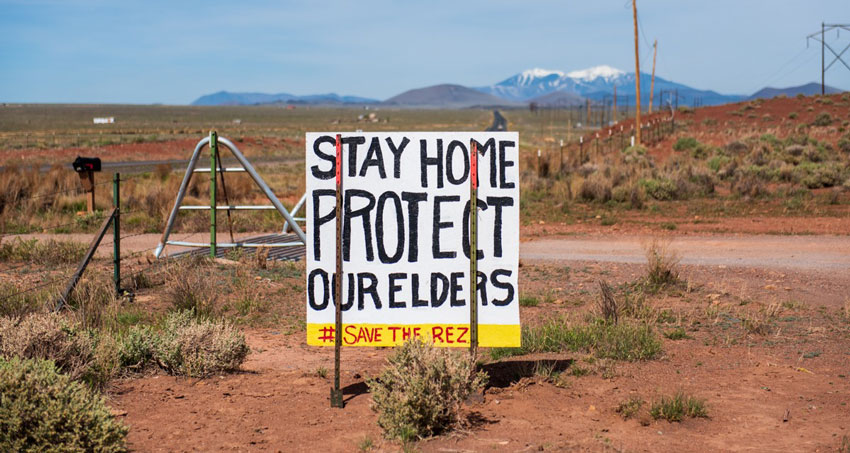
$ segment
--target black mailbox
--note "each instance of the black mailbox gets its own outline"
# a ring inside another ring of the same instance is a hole
[[[101,172],[101,159],[96,157],[83,157],[77,156],[72,165],[75,171],[79,173],[86,172]]]

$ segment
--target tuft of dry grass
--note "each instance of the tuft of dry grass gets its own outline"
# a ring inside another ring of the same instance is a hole
[[[597,302],[597,308],[602,318],[608,323],[615,324],[618,322],[620,309],[616,300],[614,297],[611,287],[605,281],[601,280],[599,281],[600,291],[600,296]]]
[[[770,333],[773,327],[774,321],[782,309],[781,304],[774,302],[756,311],[742,317],[742,324],[748,333],[758,335],[766,335]]]
[[[626,420],[636,416],[644,405],[645,401],[641,398],[637,396],[632,396],[627,400],[621,401],[616,409],[617,414],[618,413]]]
[[[55,294],[49,287],[40,291],[28,291],[19,283],[11,281],[0,281],[0,316],[15,317],[21,317],[36,312],[42,311],[55,300]]]
[[[12,240],[0,243],[0,261],[25,262],[37,265],[77,264],[83,257],[87,249],[87,245],[81,242],[69,241],[59,241],[51,239],[42,242],[37,239],[23,240],[16,238]]]
[[[681,422],[685,417],[696,418],[708,418],[708,412],[705,404],[705,400],[697,398],[680,391],[670,396],[663,396],[657,401],[653,402],[650,409],[651,416],[655,419],[664,419],[670,422]]]
[[[680,258],[677,252],[670,247],[670,241],[653,238],[649,243],[644,245],[645,254],[647,259],[647,272],[645,278],[646,287],[653,291],[657,291],[667,286],[673,285],[679,282],[679,276],[677,268]]]
[[[114,284],[110,276],[102,272],[91,271],[82,278],[70,295],[67,306],[72,310],[74,318],[85,328],[92,328],[101,327],[107,321],[115,307],[116,295]]]
[[[208,275],[209,261],[205,258],[193,258],[181,259],[170,265],[165,277],[166,281],[164,291],[165,296],[175,310],[180,311],[188,310],[199,316],[208,316],[214,312],[219,293],[215,288],[213,279]]]

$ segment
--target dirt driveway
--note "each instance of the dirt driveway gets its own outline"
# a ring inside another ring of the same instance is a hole
[[[758,235],[735,236],[723,235],[707,235],[702,236],[684,236],[673,238],[669,243],[670,248],[678,254],[683,265],[706,266],[717,266],[801,270],[850,270],[850,236],[818,235],[794,236]],[[646,261],[645,246],[650,240],[642,236],[611,236],[565,237],[535,240],[521,244],[520,259],[559,261],[586,261],[628,263],[642,263]]]

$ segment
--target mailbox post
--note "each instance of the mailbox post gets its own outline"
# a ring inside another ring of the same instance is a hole
[[[87,192],[87,213],[93,213],[95,208],[95,193],[94,172],[101,172],[101,162],[100,158],[93,157],[93,158],[77,156],[72,165],[74,169],[79,175],[83,189]]]

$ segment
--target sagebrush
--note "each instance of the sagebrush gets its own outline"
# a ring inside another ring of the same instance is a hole
[[[388,357],[386,367],[378,377],[367,382],[373,398],[372,408],[378,413],[378,423],[389,437],[406,441],[435,435],[451,429],[458,424],[462,402],[471,394],[482,388],[488,379],[486,373],[480,371],[476,372],[474,364],[467,355],[445,349],[437,348],[432,344],[413,338],[400,346]]]
[[[155,364],[170,374],[198,377],[206,377],[216,373],[237,370],[250,352],[244,337],[232,324],[222,321],[198,319],[192,311],[173,312],[166,318],[161,329],[157,330],[144,326],[136,326],[130,329],[121,340],[118,356],[122,366],[131,371],[140,371]]]
[[[0,450],[11,452],[72,451],[111,452],[126,452],[125,439],[128,429],[113,417],[101,396],[84,385],[59,372],[52,361],[13,358],[9,360],[0,358],[0,428]]]
[[[58,369],[75,380],[82,380],[93,383],[98,374],[98,365],[96,361],[96,349],[98,340],[95,332],[82,329],[59,314],[51,313],[35,313],[21,318],[0,318],[0,356],[9,359],[16,357],[27,359],[44,359],[53,361]]]

